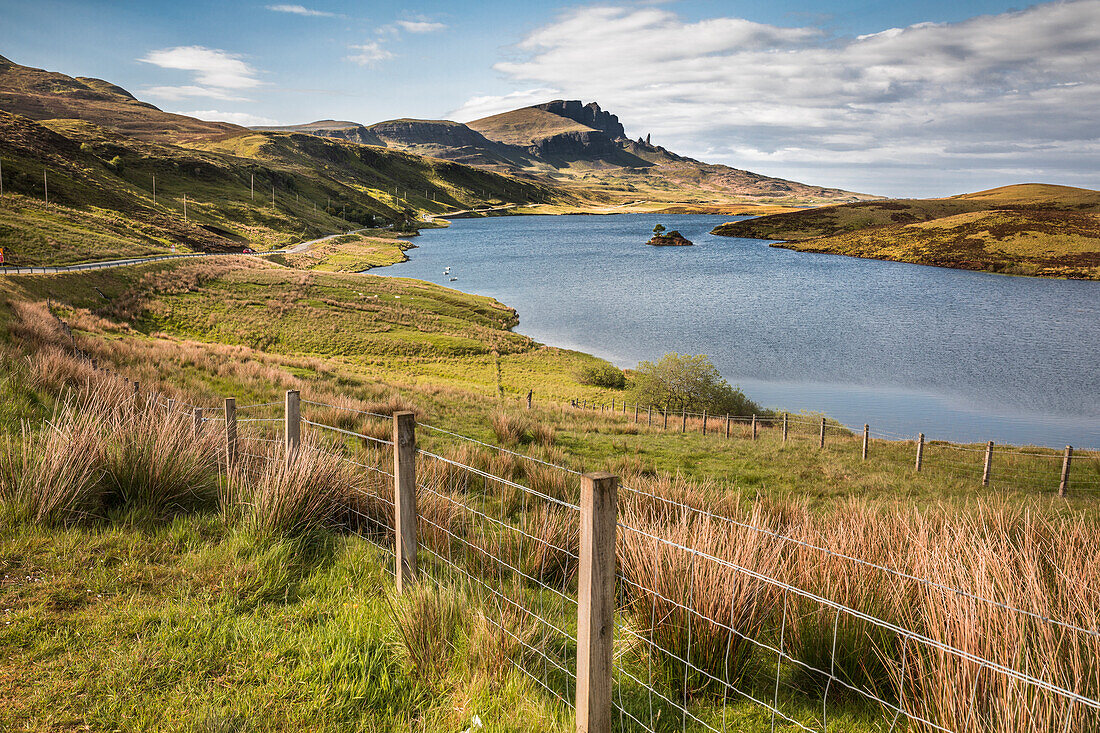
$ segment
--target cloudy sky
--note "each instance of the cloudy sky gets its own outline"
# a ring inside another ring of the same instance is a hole
[[[108,79],[167,110],[246,124],[296,123],[331,117],[369,123],[397,117],[448,118],[463,121],[556,97],[596,101],[619,116],[631,136],[652,134],[654,142],[692,157],[813,183],[889,195],[942,195],[1029,180],[1100,188],[1100,0],[1082,0],[1014,6],[996,0],[895,2],[774,0],[768,4],[712,0],[591,4],[517,3],[512,0],[397,2],[93,2],[0,0],[0,54],[23,64]]]

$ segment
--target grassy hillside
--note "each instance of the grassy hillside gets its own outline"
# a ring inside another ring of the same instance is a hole
[[[99,79],[80,77],[75,78],[62,74],[20,65],[0,56],[0,109],[36,120],[59,119],[84,119],[101,126],[113,128],[140,139],[170,142],[240,134],[244,129],[228,123],[204,121],[182,115],[166,113],[152,105],[138,100],[124,89]]]
[[[66,264],[110,257],[165,252],[175,244],[180,251],[238,251],[244,247],[266,249],[364,225],[400,222],[420,211],[439,212],[490,203],[556,200],[548,189],[487,171],[400,152],[301,135],[253,133],[187,147],[142,141],[78,119],[38,122],[0,111],[0,158],[3,164],[4,196],[0,198],[0,241],[8,264]]]
[[[720,225],[713,232],[720,235],[789,241],[796,241],[883,226],[917,223],[968,212],[998,209],[1015,210],[1050,210],[1100,214],[1100,191],[1042,184],[1022,184],[946,198],[881,200],[843,204],[768,216],[757,219]]]
[[[296,269],[338,272],[360,272],[376,267],[382,267],[408,260],[405,250],[416,246],[406,239],[399,238],[398,234],[380,230],[369,230],[322,240],[313,244],[305,252],[290,254],[280,254],[271,256],[268,261],[289,266]]]
[[[780,240],[790,249],[1022,275],[1100,279],[1100,192],[1061,186],[1023,184],[942,199],[862,202],[772,215],[720,225],[713,232],[718,235]]]
[[[994,210],[959,214],[921,223],[880,227],[778,245],[804,252],[828,253],[972,270],[982,270],[1007,274],[1100,280],[1100,214],[1082,214],[1046,211],[1029,212]]]
[[[544,138],[568,132],[592,132],[593,128],[563,116],[534,107],[526,107],[469,122],[467,126],[492,140],[511,145],[525,146]]]

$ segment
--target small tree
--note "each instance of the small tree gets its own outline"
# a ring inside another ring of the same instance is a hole
[[[684,410],[695,411],[705,409],[714,414],[749,415],[763,413],[761,407],[726,382],[706,355],[684,355],[668,353],[655,363],[644,361],[640,363],[635,372],[634,393],[638,402],[676,411]]]
[[[610,364],[602,363],[590,363],[580,368],[576,375],[577,381],[582,384],[613,389],[623,389],[626,384],[625,374],[619,369]]]
[[[657,223],[653,229],[654,236],[660,236],[667,230],[661,223]]]

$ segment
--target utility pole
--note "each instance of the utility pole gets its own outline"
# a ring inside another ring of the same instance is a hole
[[[187,198],[185,193],[183,196],[183,210],[185,221],[186,223],[188,219],[187,214]]]
[[[251,200],[254,201],[254,173],[252,173],[250,179],[250,184]]]
[[[272,189],[272,207],[274,210],[275,206],[275,187],[273,184]]]
[[[0,160],[0,197],[4,196],[3,195],[3,181],[2,164],[2,160]]]
[[[45,167],[43,172],[44,188],[44,192],[45,206],[48,210],[49,201],[48,200],[48,191],[47,172]]]
[[[156,201],[155,172],[152,176],[152,198],[154,207],[156,205]]]

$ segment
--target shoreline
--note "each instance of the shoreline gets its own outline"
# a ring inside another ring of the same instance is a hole
[[[572,351],[606,361],[620,368],[633,368],[620,366],[620,360],[612,356],[601,356],[584,345],[543,341],[536,335],[525,333],[522,329],[523,315],[515,306],[501,301],[497,301],[516,312],[520,320],[513,331],[532,339],[544,347]],[[912,398],[912,394],[900,387],[885,385],[870,387],[855,385],[828,384],[830,390],[845,392],[856,401],[865,401],[872,395],[886,393],[905,393],[906,398]],[[987,414],[981,413],[971,413],[973,417],[977,418],[992,425],[1002,425],[1001,430],[1007,429],[1011,434],[1013,422],[1033,420],[1034,416],[1019,416],[1001,411],[992,411]],[[1029,442],[1025,440],[1013,440],[997,441],[998,444],[1015,445],[1020,447],[1057,448],[1066,443],[1059,434],[1050,440],[1040,437]],[[960,434],[957,430],[946,434],[950,437],[941,438],[945,442],[967,445],[976,442],[984,442],[987,436],[975,437],[964,429]],[[943,404],[951,401],[951,396],[943,394],[921,392],[916,395],[930,404]],[[827,417],[841,421],[834,415],[842,413],[835,412],[835,406],[831,407],[826,406],[821,409],[813,409],[805,407],[799,407],[788,411],[793,413],[804,412],[824,413]],[[779,389],[786,385],[794,387],[793,391],[797,393],[810,383],[775,382],[769,385],[767,389]],[[784,402],[780,397],[760,397],[761,392],[748,396],[770,406]],[[415,277],[410,278],[467,294],[478,294],[455,288],[447,283],[437,283],[432,280]],[[887,408],[869,407],[866,413],[888,413]],[[749,378],[737,380],[737,385],[763,381]],[[968,270],[966,271],[993,275],[998,273],[980,270]],[[879,261],[894,262],[899,261],[879,258],[860,258],[855,259],[875,259]],[[649,357],[651,361],[661,357],[660,353]],[[859,419],[871,418],[871,414],[862,414]],[[387,277],[410,277],[403,275],[381,275]],[[993,428],[989,433],[996,433],[999,428]],[[1099,445],[1087,450],[1100,450]],[[920,264],[916,263],[899,262],[899,264]],[[830,399],[824,399],[824,404],[830,403]],[[776,249],[788,249],[778,245]],[[735,379],[729,379],[731,384],[735,383]],[[639,213],[637,212],[614,212],[618,213]],[[940,268],[944,269],[962,269],[960,268]],[[968,441],[972,436],[975,441]],[[371,268],[376,271],[381,268]],[[929,438],[935,440],[940,438]]]

